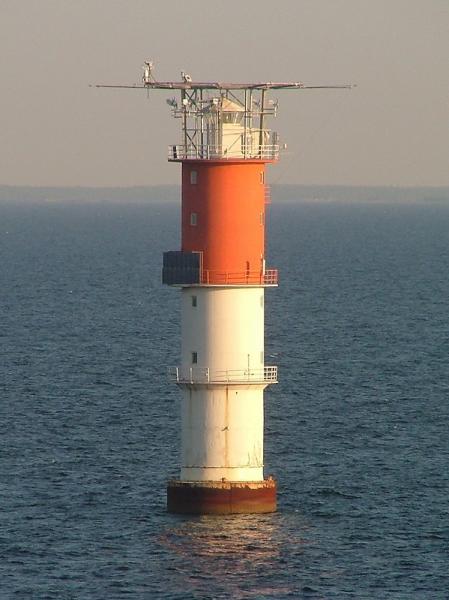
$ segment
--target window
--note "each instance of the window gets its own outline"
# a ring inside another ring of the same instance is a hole
[[[239,124],[242,122],[243,118],[243,111],[223,111],[222,114],[222,119],[223,123],[234,124]]]
[[[197,171],[193,170],[191,170],[190,173],[190,184],[195,185],[197,184]]]
[[[265,183],[265,173],[266,172],[262,171],[260,173],[260,183],[263,184]]]
[[[197,297],[196,295],[192,295],[191,298],[192,307],[197,307]]]
[[[192,364],[197,364],[198,362],[198,353],[196,352],[192,352]]]
[[[192,226],[196,226],[197,224],[197,213],[191,213],[190,216],[190,225]]]

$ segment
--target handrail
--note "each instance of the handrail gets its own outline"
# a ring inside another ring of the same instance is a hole
[[[174,382],[179,383],[201,384],[226,383],[234,384],[243,383],[277,383],[277,376],[278,370],[277,366],[266,366],[259,369],[250,369],[210,370],[209,367],[187,367],[183,368],[177,367],[170,367],[168,371],[169,379]]]
[[[276,269],[266,269],[264,275],[264,284],[267,285],[277,285],[278,283],[278,270]]]
[[[262,285],[277,285],[278,281],[278,269],[266,269],[264,273],[259,271],[223,272],[205,269],[204,268],[202,275],[202,283],[207,284],[213,284],[218,285],[222,284],[227,285],[245,284]]]
[[[270,185],[266,184],[265,183],[264,196],[264,202],[267,206],[267,204],[271,204],[271,190]]]
[[[201,145],[195,145],[191,144],[185,145],[182,144],[178,145],[170,145],[168,148],[168,160],[199,159],[209,160],[218,159],[232,160],[239,159],[243,160],[248,159],[259,159],[276,160],[279,155],[279,144],[269,144],[255,145],[251,144],[242,146],[238,151],[231,148],[229,150],[225,147],[207,144]]]

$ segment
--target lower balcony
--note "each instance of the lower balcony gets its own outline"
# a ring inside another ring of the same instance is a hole
[[[207,367],[192,367],[188,368],[174,367],[170,367],[168,371],[170,381],[182,384],[243,384],[247,383],[254,384],[273,384],[278,382],[277,376],[278,372],[277,366],[266,366],[260,369],[212,370]]]

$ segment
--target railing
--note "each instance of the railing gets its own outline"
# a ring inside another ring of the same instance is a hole
[[[207,367],[192,367],[188,368],[170,367],[168,371],[170,381],[177,383],[194,384],[228,384],[251,383],[273,384],[278,382],[277,376],[278,370],[277,366],[266,366],[261,369],[220,370],[211,370]]]
[[[264,274],[259,271],[237,272],[221,272],[204,269],[202,276],[202,283],[212,285],[238,285],[242,284],[247,285],[277,285],[278,281],[278,269],[267,269]]]
[[[170,145],[168,151],[168,160],[205,159],[205,160],[222,159],[228,160],[237,159],[245,160],[246,159],[276,160],[279,155],[279,144],[262,144],[261,146],[255,145],[242,146],[237,149],[208,145],[191,145]]]
[[[267,184],[265,185],[264,194],[264,201],[265,205],[271,204],[271,189],[269,185]]]
[[[278,283],[278,270],[276,269],[269,269],[265,270],[263,282],[266,285],[277,285]]]

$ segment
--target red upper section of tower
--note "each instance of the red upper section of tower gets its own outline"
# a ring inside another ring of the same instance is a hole
[[[237,284],[241,283],[256,284],[263,283],[264,263],[265,195],[265,161],[210,161],[183,161],[182,170],[182,251],[202,252],[202,262],[203,284]]]

